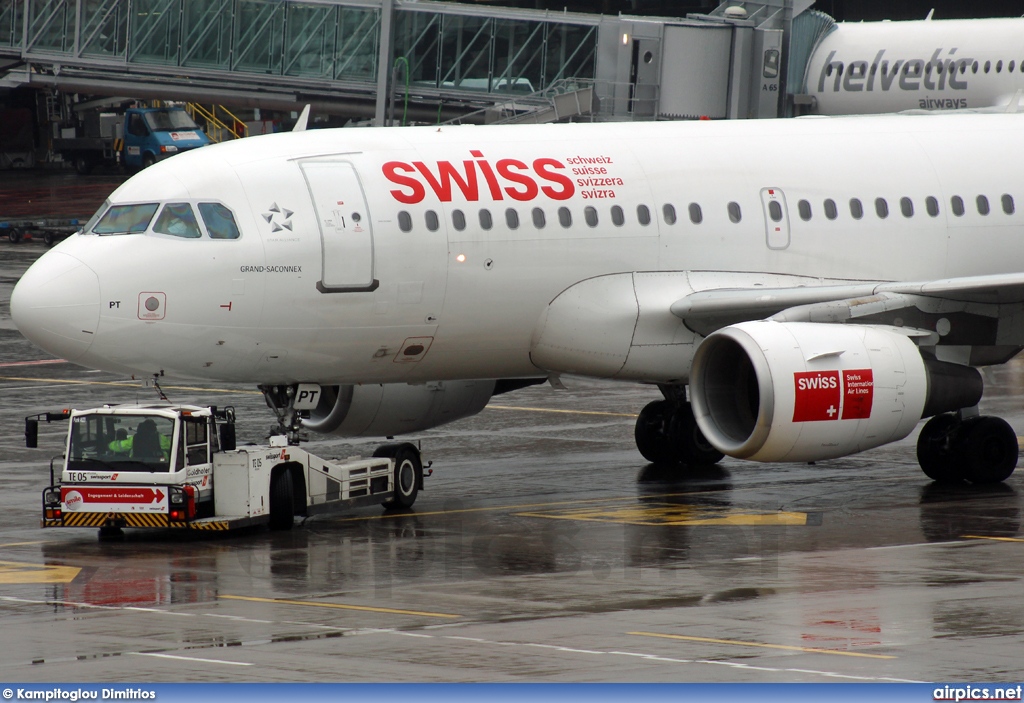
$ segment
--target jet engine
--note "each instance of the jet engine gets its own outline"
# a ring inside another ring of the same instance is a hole
[[[303,419],[303,427],[312,431],[352,437],[359,436],[391,436],[424,430],[479,413],[486,405],[495,389],[495,380],[485,381],[450,381],[419,384],[374,384],[323,386],[320,402],[307,419]]]
[[[811,461],[848,455],[907,437],[921,418],[976,405],[983,393],[983,381],[975,368],[924,358],[908,335],[892,327],[792,322],[752,321],[725,327],[708,336],[695,353],[690,376],[690,397],[696,421],[707,440],[718,450],[733,457],[762,461]]]

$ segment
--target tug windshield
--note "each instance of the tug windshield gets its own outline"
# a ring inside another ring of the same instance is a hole
[[[151,415],[123,415],[96,414],[77,416],[72,419],[68,465],[68,471],[132,471],[169,472],[174,426],[173,419]]]

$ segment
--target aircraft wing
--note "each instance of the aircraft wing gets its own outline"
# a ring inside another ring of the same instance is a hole
[[[530,357],[539,367],[551,371],[647,381],[674,382],[681,378],[680,350],[725,327],[754,320],[883,326],[914,338],[920,347],[958,348],[959,357],[976,365],[1003,363],[1024,346],[1024,272],[908,282],[840,281],[788,275],[717,271],[681,272],[652,271],[614,274],[583,280],[560,293],[548,306],[535,331]]]
[[[964,303],[1003,304],[1024,302],[1024,273],[1014,273],[955,278],[918,282],[858,283],[838,285],[804,286],[777,288],[752,287],[748,288],[723,288],[693,292],[674,302],[669,310],[679,318],[689,321],[719,318],[742,319],[757,319],[771,316],[794,307],[839,301],[852,301],[882,294],[917,296]]]

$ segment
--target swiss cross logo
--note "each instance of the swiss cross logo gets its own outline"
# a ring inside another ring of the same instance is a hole
[[[793,422],[822,421],[838,419],[841,397],[839,371],[822,371],[818,372],[794,372],[794,381],[796,391]]]
[[[795,397],[793,422],[805,422],[847,419],[866,419],[870,417],[873,400],[873,373],[870,368],[861,370],[794,372]]]

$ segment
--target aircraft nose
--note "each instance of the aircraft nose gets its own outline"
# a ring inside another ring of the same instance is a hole
[[[49,353],[73,361],[84,356],[92,342],[99,323],[100,297],[98,276],[78,258],[51,250],[33,264],[17,283],[11,295],[11,313],[13,321],[24,336]]]

